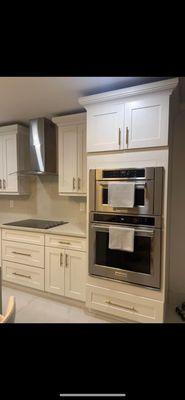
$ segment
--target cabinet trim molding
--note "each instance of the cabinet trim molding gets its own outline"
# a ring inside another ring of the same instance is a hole
[[[144,94],[157,92],[164,91],[169,91],[169,95],[171,93],[173,89],[177,86],[178,82],[178,78],[172,78],[174,79],[169,79],[161,81],[154,82],[126,88],[112,91],[105,92],[93,95],[78,98],[79,103],[84,106],[101,102],[121,99],[126,98],[132,96]]]
[[[76,124],[82,124],[86,122],[86,112],[82,112],[80,113],[74,114],[62,116],[54,117],[52,119],[53,122],[59,126],[66,126]]]

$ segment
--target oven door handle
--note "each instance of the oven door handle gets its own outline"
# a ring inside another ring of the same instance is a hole
[[[126,228],[131,228],[135,230],[135,234],[138,236],[142,236],[153,237],[155,232],[153,229],[149,230],[145,229],[138,229],[132,226],[124,225],[126,226],[122,226]],[[110,227],[116,227],[116,225],[109,225],[108,227],[102,224],[96,224],[92,223],[91,226],[94,230],[95,229],[99,228],[105,230],[103,231],[108,231]]]

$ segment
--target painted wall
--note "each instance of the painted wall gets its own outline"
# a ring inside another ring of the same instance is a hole
[[[30,196],[0,196],[0,222],[12,221],[15,220],[28,218],[59,219],[72,220],[80,224],[85,224],[86,219],[86,215],[85,211],[80,211],[80,203],[86,203],[86,199],[82,197],[66,197],[58,195],[58,177],[49,176],[35,177],[37,176],[28,177],[30,180]],[[10,209],[10,200],[14,201],[14,207]]]
[[[173,117],[171,132],[171,144],[170,167],[170,188],[169,197],[170,205],[169,209],[170,217],[170,258],[169,265],[170,263],[169,280],[169,301],[175,304],[179,302],[185,301],[185,104],[183,104],[183,100],[185,97],[185,78],[181,78],[179,90],[174,98]]]

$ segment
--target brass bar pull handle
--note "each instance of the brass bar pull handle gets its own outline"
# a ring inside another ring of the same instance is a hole
[[[27,256],[31,256],[31,254],[18,252],[16,251],[12,251],[13,254],[22,255]]]
[[[137,312],[137,310],[133,307],[135,306],[128,307],[130,306],[123,306],[119,304],[113,302],[109,300],[107,300],[104,302],[110,305],[113,305],[118,307],[132,311]]]
[[[66,253],[65,258],[66,258],[65,262],[65,266],[68,267],[68,255]]]
[[[2,179],[0,179],[0,189],[2,189]]]
[[[128,148],[129,134],[129,129],[130,128],[126,127],[126,144]]]
[[[24,277],[30,279],[31,279],[31,276],[18,273],[15,272],[11,273],[17,276]]]
[[[80,178],[78,178],[78,191],[80,188]]]
[[[63,253],[61,253],[60,256],[60,266],[63,266]]]
[[[3,189],[6,189],[6,182],[4,178],[3,181]]]
[[[71,245],[71,243],[70,242],[60,241],[59,242],[60,244],[64,244]]]
[[[75,189],[75,178],[73,176],[73,189]]]
[[[121,128],[119,128],[118,133],[118,143],[120,147],[121,144]]]

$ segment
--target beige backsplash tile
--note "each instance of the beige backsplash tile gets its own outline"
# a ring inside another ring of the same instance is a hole
[[[3,222],[15,219],[37,218],[60,219],[72,220],[80,224],[85,224],[86,216],[86,211],[80,211],[80,202],[86,202],[86,198],[81,197],[59,196],[58,193],[58,176],[49,176],[35,177],[37,176],[27,177],[30,181],[30,195],[26,196],[8,196],[0,195],[0,223],[2,219]],[[14,200],[14,207],[10,209],[10,200]]]

